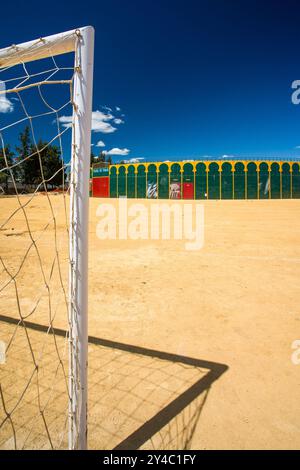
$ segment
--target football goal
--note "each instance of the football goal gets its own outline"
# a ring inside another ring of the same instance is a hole
[[[0,49],[0,449],[41,449],[54,448],[85,449],[87,445],[87,376],[88,228],[89,181],[90,161],[94,39],[94,29],[89,26]],[[28,328],[29,322],[42,326],[42,333],[36,328]]]

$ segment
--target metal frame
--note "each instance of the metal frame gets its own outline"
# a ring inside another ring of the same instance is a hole
[[[71,242],[70,247],[70,291],[72,295],[70,309],[70,318],[72,327],[70,338],[70,358],[73,374],[70,378],[70,390],[69,449],[77,449],[82,450],[87,448],[87,374],[88,352],[88,227],[90,160],[91,128],[93,72],[94,40],[94,30],[91,26],[79,29],[78,42],[75,57],[75,74],[73,92],[74,109],[73,113],[72,158],[72,182],[70,190],[70,210],[73,215],[70,221]]]

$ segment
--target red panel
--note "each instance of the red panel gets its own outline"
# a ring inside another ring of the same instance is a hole
[[[98,178],[93,178],[93,196],[96,197],[109,197],[109,177],[96,177]]]
[[[194,185],[193,183],[185,182],[187,183],[183,183],[183,199],[194,199]]]

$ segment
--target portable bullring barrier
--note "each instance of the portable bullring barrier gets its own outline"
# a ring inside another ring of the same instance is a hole
[[[286,161],[193,161],[189,162],[166,162],[108,165],[104,163],[94,164],[91,170],[91,195],[95,197],[108,197],[115,198],[122,197],[133,198],[190,199],[277,199],[300,198],[300,167],[298,162]]]

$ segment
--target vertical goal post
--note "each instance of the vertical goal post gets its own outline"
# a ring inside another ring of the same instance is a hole
[[[70,184],[69,260],[69,419],[69,449],[87,449],[87,363],[88,333],[87,326],[88,304],[88,223],[90,158],[93,78],[94,30],[92,26],[87,26],[63,33],[57,34],[5,48],[0,50],[0,69],[8,69],[16,65],[22,65],[31,62],[73,52],[75,57],[74,74],[70,84],[72,88],[72,138]],[[1,94],[18,92],[30,86],[40,86],[44,84],[53,84],[65,83],[62,81],[50,80],[29,85],[21,83],[14,88],[3,90]]]

